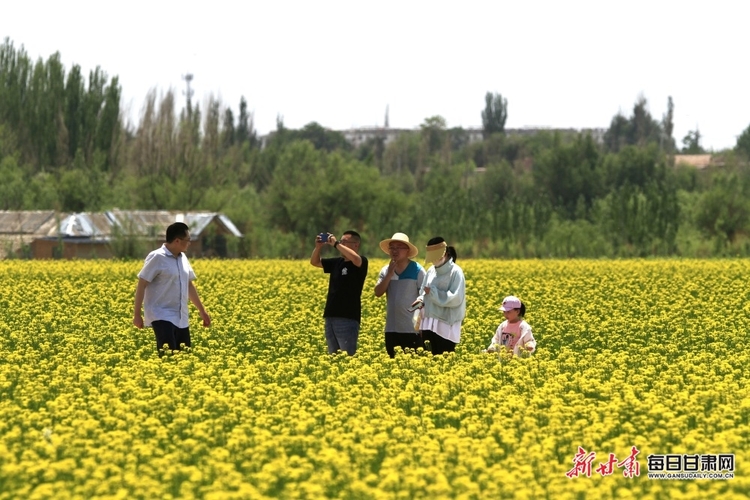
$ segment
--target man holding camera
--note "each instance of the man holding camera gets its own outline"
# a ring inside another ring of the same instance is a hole
[[[335,353],[340,350],[345,351],[352,356],[356,353],[361,317],[361,295],[368,268],[367,258],[358,254],[361,240],[359,233],[350,230],[343,233],[340,241],[330,233],[322,233],[316,236],[316,243],[310,259],[311,265],[321,268],[330,276],[326,304],[324,312],[326,340],[329,354]],[[340,257],[321,259],[321,250],[326,243],[339,251]]]

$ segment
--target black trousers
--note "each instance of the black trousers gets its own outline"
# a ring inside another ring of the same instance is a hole
[[[395,355],[395,347],[410,348],[415,350],[420,347],[424,348],[424,342],[421,335],[417,332],[409,333],[385,332],[385,342],[387,353],[393,359]]]
[[[457,344],[446,339],[445,339],[434,332],[429,330],[420,330],[424,341],[429,341],[431,347],[430,349],[433,355],[438,355],[447,352],[454,352]]]
[[[152,327],[155,333],[157,349],[161,357],[164,353],[163,348],[166,343],[171,351],[180,350],[183,343],[187,348],[191,346],[189,327],[187,328],[179,328],[169,321],[160,320],[152,322]]]

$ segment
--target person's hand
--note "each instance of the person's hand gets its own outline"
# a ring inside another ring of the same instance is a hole
[[[424,305],[423,301],[419,298],[412,303],[408,309],[408,311],[412,312],[418,309],[420,309],[424,307]]]
[[[430,291],[430,287],[425,285],[424,290],[425,295],[429,295]]]
[[[203,322],[203,326],[208,328],[211,324],[211,319],[207,312],[204,311],[200,313]]]
[[[317,234],[315,240],[316,246],[320,247],[325,244],[327,243],[321,240],[320,234]],[[329,232],[329,242],[331,236]]]
[[[142,329],[144,325],[143,324],[143,320],[142,316],[138,315],[133,317],[133,323],[137,328]]]
[[[396,268],[396,262],[395,260],[391,260],[388,266],[387,272],[387,276],[390,277],[392,277],[395,272]]]
[[[483,352],[490,353],[496,353],[497,351],[497,349],[495,345],[492,345]]]
[[[328,233],[328,239],[326,243],[329,245],[333,246],[336,242],[337,241],[338,241],[336,237],[330,233]]]

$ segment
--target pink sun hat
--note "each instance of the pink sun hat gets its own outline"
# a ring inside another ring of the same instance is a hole
[[[521,309],[521,303],[520,299],[514,296],[508,296],[503,299],[502,305],[499,309],[505,312],[509,311],[513,309]]]

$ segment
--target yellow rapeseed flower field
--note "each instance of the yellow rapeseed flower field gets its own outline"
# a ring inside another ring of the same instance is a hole
[[[750,393],[748,389],[750,294],[747,287],[750,265],[747,260],[549,261],[460,261],[467,278],[468,308],[461,341],[454,354],[434,357],[426,353],[400,353],[392,360],[385,353],[383,334],[385,299],[372,294],[378,270],[386,261],[372,260],[363,296],[363,318],[358,355],[326,355],[322,315],[328,276],[300,261],[195,261],[196,285],[215,324],[205,330],[191,305],[192,350],[158,358],[152,331],[132,327],[132,302],[139,262],[68,261],[44,262],[0,261],[0,499],[176,498],[235,499],[408,499],[747,498],[750,494]],[[539,347],[529,359],[482,353],[503,317],[497,308],[509,293],[522,297]],[[725,478],[649,479],[661,459],[667,472],[698,470]]]

